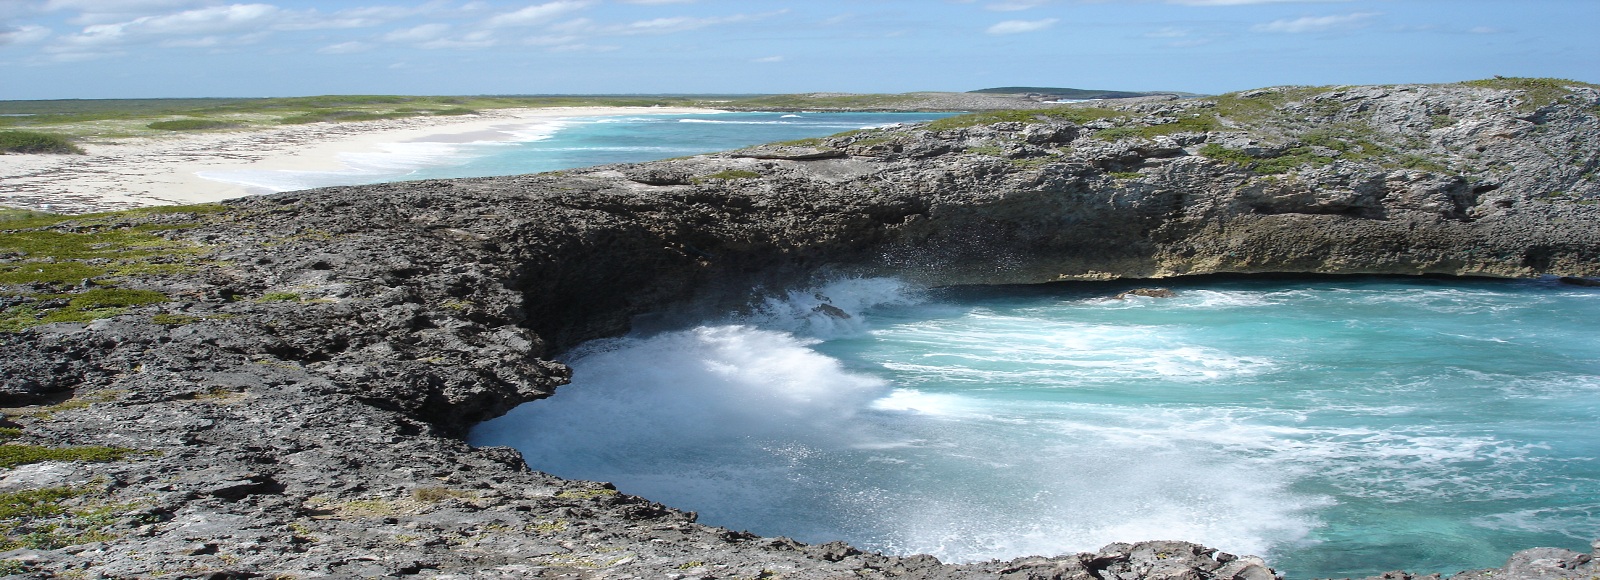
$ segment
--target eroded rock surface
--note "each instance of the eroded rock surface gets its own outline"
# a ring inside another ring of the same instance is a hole
[[[470,448],[460,438],[471,425],[553,392],[570,373],[550,355],[587,339],[623,333],[637,314],[671,311],[687,320],[823,276],[894,275],[925,284],[1021,283],[1158,277],[1219,272],[1292,272],[1594,277],[1600,275],[1599,90],[1582,84],[1521,86],[1508,81],[1460,85],[1267,89],[1206,100],[1146,101],[1110,109],[1074,108],[854,132],[766,154],[736,153],[536,175],[334,188],[244,199],[217,208],[52,221],[25,230],[67,236],[123,231],[153,232],[194,251],[168,267],[116,274],[113,256],[46,257],[8,249],[6,276],[41,279],[7,285],[6,317],[18,329],[0,334],[0,397],[18,445],[112,449],[115,460],[22,462],[0,473],[0,491],[11,496],[55,489],[58,511],[7,519],[7,572],[88,577],[400,576],[634,578],[1165,578],[1270,580],[1267,563],[1181,542],[1118,543],[1095,553],[962,565],[866,553],[842,544],[809,545],[698,525],[694,516],[590,482],[566,481],[528,469],[509,448]],[[45,314],[102,285],[161,293],[167,300],[101,311],[91,323],[37,324]],[[1564,552],[1523,552],[1493,578],[1588,578],[1594,563]],[[67,261],[97,268],[87,281],[42,279]]]

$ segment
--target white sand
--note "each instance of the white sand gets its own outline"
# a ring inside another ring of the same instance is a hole
[[[710,109],[654,107],[562,107],[554,108],[487,110],[474,115],[447,117],[420,117],[380,121],[294,125],[248,131],[185,134],[82,145],[88,155],[0,155],[0,205],[65,213],[77,213],[156,205],[203,203],[268,192],[261,188],[202,178],[199,173],[217,174],[244,171],[335,171],[347,169],[340,159],[341,154],[380,152],[383,144],[418,142],[449,143],[513,139],[511,132],[561,118],[653,114],[689,114],[718,112]]]

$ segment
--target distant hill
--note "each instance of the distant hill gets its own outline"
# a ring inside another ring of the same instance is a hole
[[[1194,96],[1194,94],[1173,91],[1145,92],[1080,89],[1052,87],[999,87],[968,91],[972,93],[995,94],[1040,94],[1061,99],[1107,99],[1128,98],[1158,95]]]

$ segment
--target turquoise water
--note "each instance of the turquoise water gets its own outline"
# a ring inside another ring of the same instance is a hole
[[[926,121],[951,116],[944,113],[835,113],[751,112],[690,115],[649,115],[565,119],[546,138],[507,145],[484,145],[491,153],[458,165],[422,168],[409,175],[407,179],[470,177],[521,174],[625,162],[638,162],[729,150],[764,143],[825,136],[860,128]]]
[[[1600,291],[1541,281],[1369,278],[1204,278],[1168,282],[1176,298],[1107,299],[1129,285],[1070,285],[918,291],[891,280],[847,280],[769,300],[760,310],[689,328],[589,343],[570,354],[574,384],[474,430],[472,443],[516,445],[533,468],[566,477],[613,481],[619,489],[700,513],[702,522],[814,542],[838,539],[892,553],[930,553],[950,562],[1091,550],[1115,540],[1180,539],[1267,557],[1290,578],[1362,576],[1394,569],[1442,573],[1499,565],[1514,550],[1540,545],[1580,549],[1600,531]],[[853,315],[842,320],[815,309],[824,301]]]
[[[427,139],[411,142],[378,144],[376,151],[340,154],[339,160],[345,169],[332,171],[226,170],[200,172],[203,178],[240,184],[261,192],[279,192],[330,186],[354,185],[424,179],[479,177],[526,174],[614,163],[647,161],[728,150],[764,143],[825,136],[856,129],[925,121],[946,117],[950,113],[849,113],[755,112],[684,115],[678,114],[564,118],[527,121],[507,120],[494,139],[461,143]]]

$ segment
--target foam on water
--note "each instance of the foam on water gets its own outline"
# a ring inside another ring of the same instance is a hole
[[[948,115],[939,114],[826,113],[801,117],[776,113],[711,113],[691,115],[640,115],[620,117],[578,117],[530,121],[511,121],[497,129],[497,138],[457,143],[454,137],[442,136],[409,142],[377,144],[372,151],[340,153],[338,169],[313,171],[275,170],[227,170],[199,172],[201,178],[243,185],[256,192],[277,192],[329,186],[366,184],[414,179],[477,177],[533,173],[612,163],[644,161],[737,148],[760,143],[823,136],[849,129],[935,119]]]
[[[1597,292],[1538,283],[1403,281],[1383,279],[1197,283],[1169,299],[995,293],[960,298],[915,290],[893,280],[849,280],[774,297],[749,314],[678,331],[593,342],[570,354],[574,384],[474,430],[473,443],[517,446],[534,468],[569,477],[613,481],[619,489],[700,513],[706,523],[813,541],[847,540],[862,547],[962,561],[1091,550],[1112,541],[1182,539],[1269,557],[1291,577],[1363,576],[1395,568],[1446,572],[1495,565],[1510,551],[1538,544],[1583,548],[1600,527],[1593,498],[1599,496],[1600,336],[1573,321],[1598,314]]]

